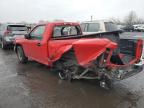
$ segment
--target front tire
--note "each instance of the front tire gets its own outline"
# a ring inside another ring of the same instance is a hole
[[[25,55],[24,51],[22,47],[23,46],[17,46],[16,51],[17,51],[17,55],[20,62],[24,64],[25,63],[27,63],[28,59]]]

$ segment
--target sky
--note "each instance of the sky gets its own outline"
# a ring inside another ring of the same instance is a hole
[[[85,21],[90,20],[91,16],[93,16],[93,19],[96,20],[112,18],[117,18],[122,19],[131,11],[135,11],[138,16],[144,18],[144,8],[143,3],[144,5],[144,0],[0,0],[0,22],[19,22],[23,21],[30,22],[37,22],[40,20],[46,20],[51,21],[55,19],[62,19],[66,21]]]

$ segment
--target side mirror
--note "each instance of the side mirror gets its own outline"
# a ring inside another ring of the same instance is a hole
[[[30,35],[28,34],[26,34],[24,35],[25,39],[30,39]]]

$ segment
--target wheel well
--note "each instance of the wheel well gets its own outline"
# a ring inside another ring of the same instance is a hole
[[[17,54],[17,47],[19,46],[23,46],[19,44],[16,44],[15,47],[15,51]]]

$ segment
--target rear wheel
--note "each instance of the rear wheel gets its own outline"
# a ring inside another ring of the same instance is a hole
[[[61,80],[68,80],[68,76],[65,72],[61,71],[58,73],[58,74]]]
[[[17,46],[17,54],[18,58],[21,63],[27,63],[28,59],[25,55],[24,51],[23,50],[22,46]]]
[[[77,61],[75,57],[73,49],[71,49],[71,50],[67,52],[64,54],[63,55],[61,58],[62,59],[60,59],[54,63],[54,69],[57,69],[59,78],[63,80],[67,80],[71,81],[76,74],[77,74],[77,69],[79,68],[79,64],[78,66]]]
[[[73,78],[73,77],[76,73],[78,69],[78,67],[76,66],[71,66],[67,67],[67,68],[60,71],[59,70],[58,76],[59,74],[60,79],[65,80],[69,80],[70,82]],[[64,68],[65,68],[65,67],[64,66]]]
[[[104,75],[104,76],[101,77],[100,82],[100,87],[104,88],[105,89],[111,89],[112,87],[112,83],[111,79]]]

